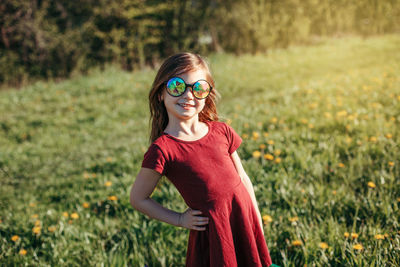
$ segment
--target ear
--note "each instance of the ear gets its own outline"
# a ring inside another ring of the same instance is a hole
[[[164,97],[163,94],[161,94],[158,96],[159,102],[163,102],[164,101]]]

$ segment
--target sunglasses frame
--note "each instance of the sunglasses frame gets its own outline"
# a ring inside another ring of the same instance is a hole
[[[195,98],[200,100],[205,99],[209,96],[213,88],[207,80],[203,79],[201,79],[192,84],[187,84],[183,78],[179,77],[172,77],[165,82],[166,90],[169,95],[173,97],[179,97],[185,94],[185,93],[189,86],[192,93],[192,94]],[[168,82],[172,79],[175,79],[173,78],[178,78],[182,80],[185,85],[185,89],[181,94],[176,96],[177,95],[172,95],[169,90],[167,86]],[[202,98],[197,97],[194,93],[193,90],[193,86],[200,81],[204,81],[209,85],[210,89],[206,97]]]

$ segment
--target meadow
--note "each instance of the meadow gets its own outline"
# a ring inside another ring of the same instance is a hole
[[[221,98],[218,104],[220,120],[229,123],[244,139],[238,151],[246,171],[252,181],[264,224],[265,237],[274,263],[284,266],[400,266],[400,62],[400,35],[387,35],[368,38],[348,37],[315,40],[314,46],[300,46],[271,50],[264,54],[235,56],[227,54],[213,54],[208,57]],[[103,70],[93,70],[85,76],[78,75],[62,82],[43,81],[18,89],[0,90],[0,266],[184,266],[189,230],[172,226],[149,218],[135,210],[129,205],[129,192],[149,143],[149,116],[147,96],[156,71],[150,69],[130,73],[111,66]],[[151,197],[169,209],[180,212],[185,211],[186,205],[173,185],[164,176]]]

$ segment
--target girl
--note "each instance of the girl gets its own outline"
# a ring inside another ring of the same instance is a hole
[[[237,266],[250,267],[271,265],[271,260],[264,236],[261,217],[257,204],[252,184],[243,167],[236,151],[241,143],[241,138],[229,125],[218,121],[216,106],[217,92],[208,66],[200,56],[192,53],[181,53],[167,58],[160,68],[155,78],[149,96],[152,128],[150,139],[152,143],[144,156],[141,169],[131,190],[130,200],[133,207],[152,218],[180,227],[190,228],[186,261],[186,266],[210,266],[214,267],[229,266]],[[164,174],[179,191],[189,208],[182,214],[165,208],[150,197],[159,180]]]

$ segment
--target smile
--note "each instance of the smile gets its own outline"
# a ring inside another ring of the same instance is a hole
[[[182,107],[187,107],[185,108],[190,107],[196,107],[193,105],[182,103],[178,103],[178,105]]]

